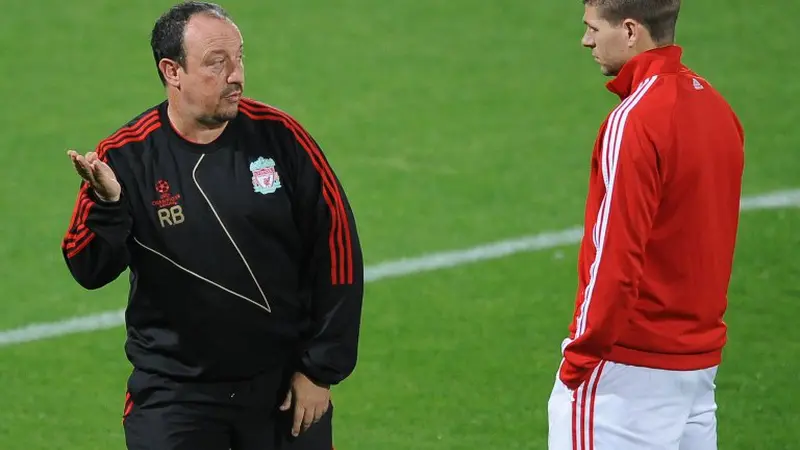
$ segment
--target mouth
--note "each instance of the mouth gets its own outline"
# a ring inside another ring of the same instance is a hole
[[[222,97],[230,101],[234,101],[235,102],[240,100],[242,95],[242,91],[239,91],[232,93]]]

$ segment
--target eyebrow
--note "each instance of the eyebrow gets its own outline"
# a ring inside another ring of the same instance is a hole
[[[227,52],[223,49],[216,49],[208,52],[207,55],[208,56],[225,55]],[[240,44],[239,49],[240,52],[243,51],[243,44]]]
[[[223,55],[227,54],[227,51],[223,49],[216,49],[208,52],[207,55]],[[244,48],[240,46],[238,51],[242,51],[243,49]]]

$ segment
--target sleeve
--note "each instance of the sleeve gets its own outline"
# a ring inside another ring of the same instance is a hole
[[[82,180],[69,228],[62,242],[62,253],[67,266],[75,280],[85,289],[97,289],[113,281],[128,267],[129,255],[126,244],[132,225],[132,219],[128,209],[124,191],[119,201],[112,203],[99,200],[86,182]]]
[[[317,143],[299,124],[293,122],[287,125],[291,128],[293,152],[296,156],[293,195],[297,220],[306,243],[307,274],[304,278],[310,284],[311,304],[311,329],[299,356],[301,371],[311,379],[321,384],[332,385],[338,384],[351,374],[356,365],[364,288],[364,276],[363,257],[354,215],[343,187]]]
[[[606,146],[601,154],[603,178],[606,183],[605,194],[594,227],[594,241],[597,249],[587,286],[583,293],[582,315],[579,311],[574,340],[564,347],[564,360],[560,373],[561,381],[570,388],[575,389],[590,376],[591,372],[610,351],[628,321],[630,309],[638,295],[638,288],[642,275],[644,253],[661,196],[658,153],[655,146],[639,118],[632,115],[622,124],[621,137]]]

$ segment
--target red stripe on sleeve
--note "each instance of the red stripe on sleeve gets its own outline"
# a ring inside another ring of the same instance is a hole
[[[341,252],[339,255],[339,261],[340,265],[339,270],[340,284],[352,283],[351,251],[350,242],[349,227],[347,221],[346,213],[342,199],[330,167],[322,157],[318,149],[310,138],[306,133],[296,122],[291,129],[301,142],[306,142],[303,146],[306,151],[313,159],[316,155],[317,166],[317,171],[326,173],[329,180],[329,186],[333,194],[339,228],[337,235],[339,248]]]
[[[322,180],[323,188],[323,196],[330,209],[332,224],[329,239],[331,258],[331,275],[333,284],[353,284],[353,266],[351,241],[349,224],[343,200],[331,168],[325,159],[321,151],[304,128],[288,114],[277,109],[250,99],[243,99],[240,103],[240,111],[254,120],[272,120],[282,122],[294,135],[308,155]]]
[[[344,255],[340,255],[345,261],[340,271],[341,283],[353,283],[352,249],[350,242],[350,230],[346,213],[341,195],[332,170],[322,154],[321,150],[314,144],[313,140],[303,127],[298,124],[291,116],[275,108],[263,104],[263,109],[267,112],[275,115],[282,121],[293,131],[314,163],[323,180],[327,180],[328,187],[331,191],[336,203],[337,210],[339,214],[341,228],[339,232],[344,232],[344,243],[340,233],[339,238],[340,249],[344,250]]]
[[[160,122],[157,110],[146,115],[134,124],[129,127],[123,128],[108,138],[100,142],[97,147],[98,156],[104,160],[106,152],[112,149],[119,148],[130,142],[139,141],[143,139],[142,134],[145,138],[152,131],[160,127]]]
[[[68,250],[75,247],[75,239],[81,231],[83,231],[86,212],[90,201],[87,194],[88,184],[84,182],[79,190],[68,231],[62,243],[62,248]]]
[[[95,235],[86,225],[90,211],[94,203],[88,195],[89,184],[84,182],[80,188],[68,230],[62,242],[62,247],[67,253],[67,258],[72,258],[85,248],[93,239]],[[151,133],[161,126],[157,110],[153,110],[128,127],[122,128],[98,144],[96,151],[100,160],[107,162],[107,154],[109,150],[116,149],[130,143],[144,140]]]
[[[350,231],[344,205],[332,170],[325,160],[319,148],[314,144],[313,140],[303,128],[292,118],[285,113],[273,108],[265,107],[264,112],[274,115],[273,119],[277,118],[285,124],[295,135],[309,156],[334,200],[336,211],[332,210],[332,215],[338,216],[337,236],[339,253],[339,266],[336,274],[339,278],[337,283],[352,283],[353,276],[352,261],[352,249],[350,245]]]
[[[88,191],[88,184],[81,189],[79,194],[80,212],[77,221],[77,226],[71,236],[71,240],[67,243],[65,243],[65,248],[68,249],[74,248],[78,242],[91,232],[88,227],[86,227],[85,223],[88,217],[89,210],[92,204],[92,200],[89,198]]]

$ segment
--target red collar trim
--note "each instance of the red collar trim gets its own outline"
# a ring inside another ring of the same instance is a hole
[[[668,46],[659,47],[640,53],[624,64],[617,76],[606,84],[607,89],[616,94],[622,99],[626,98],[645,79],[657,74],[678,72],[682,66],[681,62],[682,48],[673,44]]]

